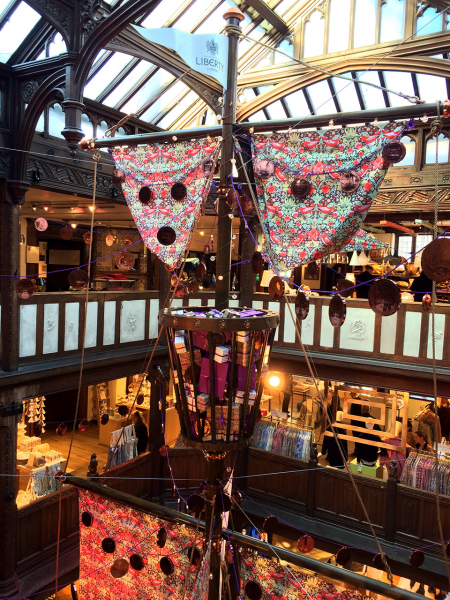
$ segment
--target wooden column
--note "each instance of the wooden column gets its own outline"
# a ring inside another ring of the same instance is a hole
[[[166,385],[160,374],[157,370],[152,370],[148,372],[147,378],[151,385],[150,400],[149,423],[149,451],[152,456],[151,463],[151,473],[148,475],[153,478],[159,478],[161,481],[149,480],[149,496],[160,503],[163,503],[165,487],[162,480],[165,476],[165,459],[160,455],[160,450],[164,445],[164,435],[162,429],[162,417],[165,423],[166,390]],[[161,408],[160,405],[160,395],[161,397]]]
[[[395,531],[396,496],[397,492],[396,465],[392,460],[389,469],[389,476],[387,480],[385,515],[384,533],[386,540],[394,541]]]
[[[308,493],[306,499],[306,513],[308,517],[314,517],[316,489],[316,480],[318,464],[317,455],[317,448],[315,443],[311,447],[310,458],[308,468]]]

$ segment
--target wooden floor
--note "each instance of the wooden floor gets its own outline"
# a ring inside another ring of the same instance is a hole
[[[91,422],[90,428],[86,431],[82,432],[76,429],[73,442],[69,465],[69,469],[74,469],[74,474],[86,477],[91,456],[94,452],[97,456],[99,473],[103,472],[103,467],[106,463],[108,454],[108,446],[99,443],[99,432],[97,424]],[[66,434],[62,436],[58,436],[55,431],[55,429],[48,429],[42,436],[42,443],[48,443],[50,448],[62,452],[64,458],[67,458],[71,439],[71,429],[69,428]]]

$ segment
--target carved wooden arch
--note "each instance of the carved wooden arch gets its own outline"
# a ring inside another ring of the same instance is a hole
[[[68,49],[70,44],[70,31],[69,24],[71,19],[73,19],[73,10],[68,9],[68,6],[58,0],[27,0],[27,3],[37,12],[61,34],[65,42]]]
[[[61,101],[64,97],[63,87],[65,83],[66,72],[65,69],[60,69],[45,80],[36,91],[30,101],[25,110],[18,129],[14,142],[14,148],[21,151],[13,153],[11,168],[11,179],[25,181],[26,177],[28,154],[33,138],[38,120],[43,111],[53,99]]]

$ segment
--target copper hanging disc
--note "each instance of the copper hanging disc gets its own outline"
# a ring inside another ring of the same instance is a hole
[[[305,320],[309,313],[309,299],[307,295],[303,292],[299,290],[296,297],[295,302],[295,311],[296,315],[299,320]]]
[[[278,301],[284,296],[285,288],[283,279],[279,276],[275,276],[270,280],[269,287],[269,295],[272,300]]]
[[[270,516],[264,521],[263,526],[263,530],[268,534],[273,534],[278,525],[278,519],[274,516]]]
[[[308,553],[311,552],[314,548],[314,540],[311,536],[307,535],[303,535],[305,536],[300,537],[297,543],[298,548],[300,552],[304,553]]]
[[[127,271],[133,268],[135,263],[135,258],[129,251],[123,251],[115,255],[115,263],[117,267],[120,271]]]
[[[108,234],[105,239],[105,242],[107,246],[112,246],[114,239],[112,235],[110,234]]]
[[[336,328],[341,326],[345,322],[346,314],[346,304],[344,299],[338,294],[337,294],[332,297],[329,306],[329,319],[332,326]]]
[[[355,192],[358,188],[360,183],[360,178],[356,172],[352,171],[348,171],[340,174],[340,180],[339,180],[341,191],[345,194],[351,194]]]
[[[167,532],[165,528],[161,528],[158,532],[157,537],[157,543],[158,547],[162,548],[165,546],[167,539]]]
[[[187,287],[189,294],[197,294],[199,291],[199,283],[197,279],[195,278],[191,278],[188,282]]]
[[[201,166],[204,177],[208,177],[210,176],[214,166],[214,160],[211,158],[207,158],[202,162],[202,166]]]
[[[238,210],[238,204],[236,199],[236,195],[238,192],[237,188],[235,193],[235,189],[231,188],[227,191],[226,198],[226,204],[233,210]]]
[[[81,269],[75,269],[69,273],[68,279],[70,287],[80,290],[85,289],[88,284],[88,276],[87,272]]]
[[[303,199],[307,197],[310,191],[311,185],[308,180],[304,178],[296,177],[290,185],[290,189],[293,196],[299,199]]]
[[[231,497],[224,493],[222,494],[221,495],[219,508],[225,513],[229,511],[230,511],[232,504]]]
[[[60,436],[61,436],[67,433],[68,428],[66,424],[65,423],[61,423],[57,426],[56,431],[57,435]]]
[[[87,527],[89,527],[92,525],[93,521],[92,517],[90,513],[86,511],[84,511],[81,516],[82,523]]]
[[[254,163],[254,172],[256,177],[260,178],[264,180],[267,179],[273,175],[275,169],[274,164],[271,160],[263,159],[261,160],[256,160]]]
[[[91,236],[90,232],[86,232],[83,236],[83,239],[86,244],[90,244],[91,242]]]
[[[423,312],[428,312],[431,310],[432,304],[432,299],[430,295],[425,293],[422,299],[422,308]]]
[[[191,561],[192,565],[197,566],[200,564],[201,556],[200,551],[196,548],[191,547],[188,549],[187,556],[190,562]],[[192,553],[193,551],[193,556],[192,561],[191,558]]]
[[[203,250],[204,254],[209,255],[211,252],[211,246],[209,244],[205,244],[203,247]]]
[[[183,284],[179,283],[175,286],[174,293],[174,297],[177,298],[181,298],[185,295],[186,289],[186,288]]]
[[[65,240],[70,240],[73,236],[73,228],[69,227],[64,227],[60,229],[60,237]]]
[[[141,571],[144,567],[144,562],[142,558],[142,557],[137,554],[134,554],[130,556],[130,564],[134,571]]]
[[[245,592],[246,594],[250,600],[260,600],[262,597],[262,590],[260,586],[254,581],[248,581],[245,586]]]
[[[162,571],[164,575],[168,576],[174,573],[174,565],[171,559],[165,556],[161,558],[159,563],[160,565],[161,571]]]
[[[202,512],[205,506],[205,498],[199,494],[195,494],[190,496],[187,502],[187,507],[189,511],[197,516]]]
[[[127,406],[125,405],[121,405],[118,407],[118,411],[119,415],[124,416],[128,415],[129,410]]]
[[[101,544],[103,549],[105,553],[114,553],[116,545],[114,540],[108,537],[103,539]]]
[[[124,171],[121,169],[114,169],[113,171],[112,178],[112,182],[117,185],[122,184],[125,180],[126,176]]]
[[[140,188],[138,195],[140,202],[144,205],[149,205],[154,199],[156,195],[154,190],[147,186],[144,186]]]
[[[355,284],[351,281],[346,279],[340,279],[337,283],[337,287],[336,285],[337,290],[342,297],[347,298],[352,296],[354,289]]]
[[[319,266],[317,262],[315,261],[311,261],[306,267],[306,275],[308,279],[317,279],[317,278],[319,274]]]
[[[167,447],[164,445],[160,447],[159,452],[162,457],[163,457],[167,456]]]
[[[116,578],[120,578],[126,575],[128,571],[129,567],[129,564],[127,560],[123,559],[117,559],[113,564],[110,569],[111,575]]]
[[[381,556],[381,553],[378,553],[373,559],[373,564],[375,568],[379,570],[384,571],[386,570],[383,560]],[[387,558],[386,556],[386,560],[387,562]]]
[[[48,223],[46,219],[42,217],[40,217],[35,220],[35,226],[36,230],[41,231],[45,231],[48,227]]]
[[[180,182],[176,182],[171,188],[171,197],[177,201],[183,201],[187,196],[187,190],[186,186],[182,183]]]
[[[109,415],[108,413],[104,413],[101,417],[100,421],[102,425],[106,425],[109,421]]]
[[[242,495],[238,490],[234,490],[231,495],[232,501],[232,508],[237,509],[242,506]]]
[[[87,419],[83,419],[78,425],[78,429],[82,432],[86,431],[90,428],[90,424],[88,420]]]
[[[132,237],[129,235],[125,235],[122,240],[124,244],[124,245],[128,246],[132,244]]]
[[[138,394],[136,398],[136,404],[138,405],[142,405],[145,399],[144,395],[142,394]]]
[[[201,261],[197,264],[196,268],[195,275],[197,279],[201,280],[205,277],[207,270],[206,264],[202,261]]]
[[[257,251],[253,254],[251,262],[253,273],[258,274],[262,273],[264,269],[264,259],[261,253],[262,252]]]
[[[343,547],[337,552],[336,557],[336,562],[341,566],[345,566],[351,559],[351,551],[348,547]]]
[[[243,214],[246,215],[250,215],[254,213],[254,208],[253,201],[249,198],[244,196],[244,197],[240,202]],[[232,247],[234,247],[233,245],[232,243]]]
[[[417,568],[421,567],[424,562],[425,557],[423,552],[419,550],[414,550],[409,557],[409,561],[411,565],[415,568]]]
[[[16,293],[18,297],[25,300],[31,298],[34,294],[36,290],[36,283],[32,280],[28,278],[24,278],[17,281],[15,288]]]
[[[382,153],[382,158],[387,162],[394,164],[402,161],[406,154],[406,148],[404,144],[400,141],[395,140],[387,143],[383,148]]]
[[[173,228],[166,226],[158,229],[157,238],[160,243],[165,246],[170,246],[175,242],[176,238],[176,233]]]
[[[445,238],[441,237],[435,239],[426,246],[422,253],[421,264],[426,276],[432,280],[438,282],[443,282],[450,279],[450,238]]]
[[[368,297],[370,308],[377,314],[383,316],[389,316],[397,312],[401,304],[401,291],[397,284],[390,280],[386,279],[379,279],[373,283],[370,289]]]

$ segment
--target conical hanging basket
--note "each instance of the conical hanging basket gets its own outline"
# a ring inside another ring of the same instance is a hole
[[[278,313],[272,311],[241,308],[227,309],[221,312],[211,307],[192,307],[181,309],[177,307],[159,311],[159,322],[165,327],[168,341],[170,359],[174,377],[174,388],[182,438],[187,445],[212,453],[222,453],[249,445],[252,440],[275,334],[279,321]]]

